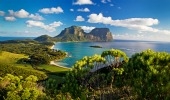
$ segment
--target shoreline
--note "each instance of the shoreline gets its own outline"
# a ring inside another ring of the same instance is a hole
[[[56,63],[54,62],[56,61],[50,61],[50,65],[55,65],[55,66],[67,69],[72,69],[70,68],[59,65]]]
[[[52,42],[55,44],[49,47],[50,49],[54,49],[56,42]]]
[[[50,61],[50,65],[52,65],[63,68],[68,69],[72,69],[64,66],[62,66],[54,62],[57,60],[52,60],[54,61]],[[50,49],[54,49],[55,45],[55,44],[51,46]]]

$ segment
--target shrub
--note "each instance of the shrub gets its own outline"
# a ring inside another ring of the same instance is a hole
[[[15,66],[4,64],[0,64],[0,76],[4,76],[9,73],[14,75],[19,76],[28,77],[29,75],[33,75],[38,77],[39,80],[44,80],[48,77],[47,76],[44,72],[36,71],[38,70],[33,70],[25,68],[22,68]]]

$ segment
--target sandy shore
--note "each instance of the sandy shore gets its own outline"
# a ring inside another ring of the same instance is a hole
[[[59,65],[56,63],[54,62],[56,61],[50,61],[50,65],[54,65],[58,67],[70,69],[72,68],[70,68]]]
[[[70,68],[59,65],[56,63],[54,62],[56,61],[50,61],[50,65],[54,65],[58,67],[70,69],[72,68]],[[54,49],[55,45],[54,45],[50,47],[50,49]]]
[[[54,45],[50,47],[50,49],[54,49],[54,46],[56,45]]]

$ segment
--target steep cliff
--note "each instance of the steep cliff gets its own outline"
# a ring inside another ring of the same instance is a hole
[[[43,35],[36,38],[34,39],[37,41],[42,42],[57,41],[67,41],[65,42],[72,41],[112,41],[113,39],[112,34],[108,28],[96,28],[91,31],[92,32],[86,33],[85,33],[83,29],[80,27],[76,26],[72,26],[67,28],[66,28],[63,30],[62,30],[60,34],[54,37],[51,37],[47,35]]]
[[[93,41],[109,41],[113,40],[112,34],[108,28],[97,28],[93,29],[90,33],[86,35],[86,37]]]
[[[72,27],[65,28],[59,35],[55,37],[57,40],[64,41],[109,41],[113,40],[112,34],[108,28],[97,28],[93,29],[90,33],[85,33],[83,29],[81,27],[75,26],[70,26]]]
[[[58,39],[56,40],[65,41],[86,41],[85,36],[84,38],[85,33],[83,29],[81,29],[81,27],[76,26],[73,26],[66,28],[62,31],[61,32],[58,36],[54,37]]]

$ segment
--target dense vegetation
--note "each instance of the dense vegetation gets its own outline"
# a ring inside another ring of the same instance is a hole
[[[8,100],[34,100],[39,99],[45,95],[42,91],[43,91],[43,87],[41,87],[37,86],[36,80],[37,82],[37,77],[36,77],[32,75],[28,76],[30,77],[24,78],[21,76],[17,77],[19,76],[14,76],[10,74],[7,74],[5,77],[1,78],[0,79],[0,99],[3,100],[3,99]]]
[[[53,45],[55,44],[50,42],[45,42],[41,43],[33,40],[12,40],[10,41],[1,42],[0,46],[0,50],[2,51],[6,51],[19,54],[25,54],[29,56],[28,59],[26,58],[20,60],[19,63],[28,63],[32,65],[34,67],[38,66],[36,65],[44,64],[48,64],[51,62],[49,61],[61,59],[65,57],[66,55],[66,53],[59,50],[55,50],[48,48]]]
[[[66,77],[66,81],[62,88],[64,92],[69,92],[72,96],[75,100],[75,98],[79,98],[84,99],[82,98],[91,99],[138,99],[165,100],[169,100],[170,98],[170,55],[169,53],[161,52],[155,52],[151,50],[147,50],[140,53],[138,53],[132,56],[128,62],[128,59],[124,53],[118,50],[113,50],[113,49],[108,51],[104,51],[100,57],[100,55],[96,55],[91,57],[85,57],[74,65],[72,71],[69,72]],[[106,64],[110,63],[108,67],[97,70],[98,67]],[[97,69],[93,72],[92,72],[94,68]]]
[[[30,75],[34,75],[38,77],[39,80],[43,80],[47,78],[47,75],[43,72],[32,69],[30,65],[28,64],[18,64],[17,61],[24,58],[28,58],[29,57],[22,54],[16,54],[8,52],[3,51],[2,53],[1,51],[0,58],[0,76],[4,76],[9,73],[14,75],[26,77]]]
[[[161,100],[169,100],[170,98],[170,54],[165,52],[155,52],[151,50],[146,50],[146,51],[133,55],[127,66],[123,69],[125,69],[126,82],[135,90],[138,95],[139,100],[140,99],[144,99]]]
[[[0,99],[5,100],[62,100],[72,100],[70,99],[79,100],[121,100],[137,99],[152,100],[170,100],[170,54],[165,52],[157,52],[150,50],[142,51],[144,52],[134,54],[129,60],[125,53],[119,50],[113,49],[105,51],[100,55],[96,55],[87,57],[87,56],[76,62],[70,71],[61,73],[54,73],[47,77],[44,72],[38,72],[37,70],[26,67],[18,67],[23,64],[28,57],[32,59],[36,59],[40,65],[35,66],[42,66],[43,59],[36,54],[42,55],[47,58],[46,53],[49,57],[53,51],[49,49],[47,45],[44,46],[40,43],[17,43],[4,43],[12,48],[6,47],[2,42],[0,45],[1,49],[0,55],[3,55],[5,50],[6,51],[17,53],[23,53],[27,55],[14,55],[19,57],[12,57],[10,60],[13,62],[9,63],[2,63],[6,60],[0,57],[1,62],[0,65]],[[31,62],[30,64],[25,63],[25,65],[30,66]],[[64,56],[58,55],[62,58]],[[28,49],[22,49],[26,47]],[[10,62],[8,58],[7,62]],[[20,63],[18,65],[16,61]],[[49,66],[43,65],[47,67]],[[30,57],[33,56],[33,58]]]

